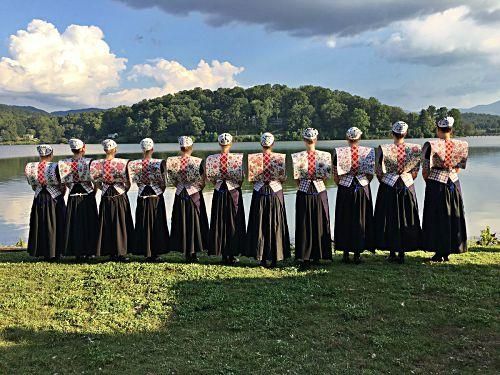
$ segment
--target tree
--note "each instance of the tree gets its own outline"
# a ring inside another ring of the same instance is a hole
[[[341,128],[342,124],[342,116],[348,109],[346,105],[337,101],[336,99],[330,97],[321,107],[321,116],[320,116],[323,120],[325,125],[323,127],[327,134],[325,135],[335,136],[337,129]]]
[[[202,118],[195,116],[191,116],[186,125],[185,132],[186,134],[195,135],[200,135],[203,131],[205,128],[205,124]]]
[[[355,108],[352,113],[350,117],[350,122],[349,127],[355,126],[359,128],[363,133],[368,133],[368,131],[370,124],[370,119],[368,115],[364,109],[359,108]]]
[[[423,137],[429,138],[434,136],[435,132],[435,123],[434,119],[427,110],[423,109],[422,109],[419,116],[418,121],[418,127]]]

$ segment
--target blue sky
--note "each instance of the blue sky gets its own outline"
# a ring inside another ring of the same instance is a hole
[[[236,85],[249,86],[265,83],[279,83],[294,86],[310,84],[343,90],[366,97],[374,96],[383,102],[414,111],[429,105],[465,107],[500,100],[500,3],[493,1],[464,2],[458,1],[367,1],[335,2],[297,0],[293,6],[287,6],[286,0],[255,0],[252,7],[241,0],[159,0],[49,1],[3,0],[0,5],[0,103],[33,105],[50,110],[91,106],[108,107],[121,104],[131,104],[142,99],[197,86],[212,88]],[[196,69],[201,59],[207,63],[201,68]],[[70,24],[79,26],[66,33]],[[213,60],[226,65],[214,65]],[[19,35],[14,42],[11,35]]]

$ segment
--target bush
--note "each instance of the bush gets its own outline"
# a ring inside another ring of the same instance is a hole
[[[484,230],[481,230],[480,238],[477,242],[478,245],[485,246],[489,246],[498,244],[498,238],[496,237],[496,233],[491,233],[491,229],[488,225]]]

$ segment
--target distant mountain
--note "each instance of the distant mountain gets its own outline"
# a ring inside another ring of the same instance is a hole
[[[9,110],[19,111],[26,112],[44,114],[49,114],[49,113],[41,109],[31,106],[24,106],[10,105],[0,104],[0,109]]]
[[[500,100],[493,103],[485,105],[479,105],[469,108],[464,109],[460,109],[461,112],[468,112],[472,113],[485,114],[500,115]]]
[[[89,112],[100,112],[105,111],[105,109],[95,108],[87,108],[70,110],[62,111],[58,111],[48,112],[38,108],[31,106],[22,106],[12,105],[0,104],[0,110],[5,110],[17,112],[25,112],[30,113],[43,114],[57,116],[65,116],[69,114],[75,114]]]
[[[61,111],[57,111],[51,112],[52,115],[59,116],[65,116],[69,114],[76,114],[88,112],[100,112],[105,111],[105,109],[95,108],[83,108],[85,109],[80,109]]]

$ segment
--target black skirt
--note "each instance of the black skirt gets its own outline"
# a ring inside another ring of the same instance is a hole
[[[208,219],[204,199],[201,191],[190,196],[185,189],[179,195],[175,195],[172,216],[170,243],[169,247],[173,251],[183,252],[186,258],[194,255],[200,251],[206,250],[208,246],[208,234],[209,230]]]
[[[332,259],[332,244],[328,200],[327,191],[317,193],[311,182],[308,193],[298,191],[296,197],[296,213],[295,236],[295,259],[308,260]]]
[[[432,180],[428,179],[426,184],[423,219],[423,249],[427,251],[432,251],[443,256],[454,253],[462,253],[467,251],[467,238],[465,217],[463,201],[459,182],[454,183],[450,180],[445,184]]]
[[[226,184],[224,182],[219,190],[214,190],[212,202],[208,251],[208,255],[215,255],[225,257],[223,258],[232,257],[243,253],[242,248],[245,243],[245,216],[241,189],[240,188],[229,191]]]
[[[417,200],[415,192],[414,186],[407,188],[400,178],[393,187],[381,182],[378,190],[375,208],[375,245],[377,249],[386,250],[393,252],[400,251],[414,251],[421,248],[421,231]]]
[[[65,214],[66,208],[63,193],[54,199],[44,187],[41,192],[34,198],[30,216],[30,223],[28,243],[28,253],[32,256],[38,257],[53,258],[61,256],[64,250],[65,230]]]
[[[168,251],[168,241],[169,233],[167,223],[165,203],[163,194],[157,195],[150,186],[146,186],[142,193],[137,199],[137,206],[135,216],[135,245],[133,251],[134,254],[149,257],[155,257]]]
[[[365,250],[374,252],[373,235],[374,226],[373,213],[373,206],[370,185],[361,187],[355,178],[349,187],[339,185],[337,193],[335,215],[334,240],[336,250],[359,253]]]
[[[98,229],[98,214],[97,205],[95,197],[95,192],[87,193],[80,184],[76,184],[72,189],[68,198],[67,205],[66,227],[65,246],[65,250],[64,254],[68,256],[89,256],[96,255],[97,251]],[[74,194],[82,194],[80,195],[72,195]]]
[[[260,261],[280,261],[291,256],[289,235],[285,208],[283,191],[273,192],[269,185],[264,185],[259,192],[254,190],[252,196],[247,235],[247,256],[253,257]]]
[[[129,200],[126,193],[116,195],[116,191],[111,187],[102,195],[99,210],[99,232],[97,247],[97,256],[124,256],[131,250],[134,243],[133,238],[134,231],[131,210]]]

